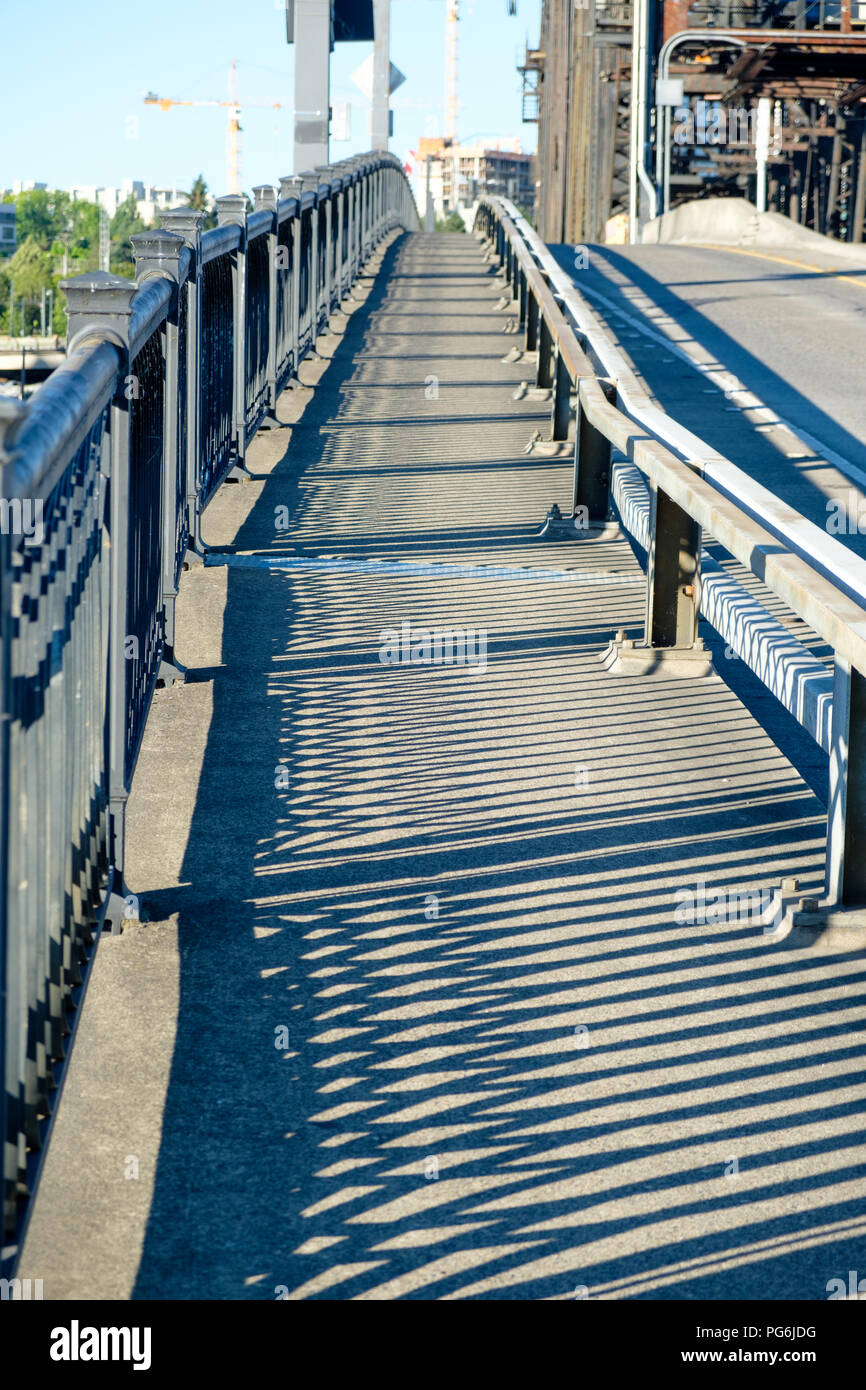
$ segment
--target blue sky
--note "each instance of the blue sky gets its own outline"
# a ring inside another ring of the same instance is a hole
[[[124,177],[184,188],[201,171],[215,194],[225,192],[225,110],[210,108],[176,108],[166,112],[142,104],[145,90],[176,98],[221,98],[226,96],[231,59],[237,58],[240,100],[286,103],[284,110],[244,110],[242,187],[273,182],[292,169],[293,49],[286,44],[282,0],[147,0],[146,4],[118,6],[113,0],[0,0],[0,45],[4,54],[2,85],[5,130],[0,151],[0,190],[22,178],[62,187],[74,184],[118,185]],[[508,19],[506,0],[462,0],[460,66],[460,138],[519,136],[527,150],[534,147],[536,127],[521,124],[520,79],[515,66],[527,40],[537,42],[541,0],[518,0],[518,17]],[[408,79],[393,98],[396,130],[391,149],[404,156],[421,135],[441,132],[444,78],[444,0],[392,0],[392,59]],[[331,144],[333,159],[368,149],[368,105],[351,80],[351,73],[372,52],[372,45],[344,44],[332,55],[332,99],[352,101],[352,141]]]

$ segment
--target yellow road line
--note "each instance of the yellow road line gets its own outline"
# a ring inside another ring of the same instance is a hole
[[[828,269],[800,261],[796,261],[789,258],[749,249],[709,243],[693,243],[703,249],[711,249],[740,254],[771,261],[795,267],[801,270],[808,270],[820,276],[833,277],[844,277],[840,283],[854,285],[866,289],[866,280],[847,278],[846,268]]]

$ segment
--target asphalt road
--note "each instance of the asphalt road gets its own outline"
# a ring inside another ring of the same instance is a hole
[[[746,250],[693,245],[626,247],[590,246],[588,267],[576,271],[574,248],[562,245],[551,249],[596,310],[606,319],[651,392],[671,414],[821,526],[828,522],[828,499],[848,500],[852,486],[863,500],[863,528],[866,532],[866,254],[861,268],[827,253],[787,248]],[[866,554],[866,534],[839,537]],[[784,423],[807,440],[802,448]],[[753,395],[735,394],[739,384]],[[776,415],[783,423],[767,425]]]

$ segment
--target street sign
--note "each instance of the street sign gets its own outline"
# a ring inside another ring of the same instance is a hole
[[[372,102],[373,96],[374,74],[374,58],[372,54],[352,74],[352,80],[366,98]],[[392,62],[390,68],[390,93],[393,94],[406,81],[405,77]]]

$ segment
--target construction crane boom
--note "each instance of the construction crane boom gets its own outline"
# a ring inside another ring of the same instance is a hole
[[[229,113],[226,131],[226,176],[228,193],[241,193],[241,103],[237,94],[237,62],[233,59],[229,73],[227,99],[183,99],[161,98],[151,91],[144,96],[144,104],[158,106],[164,112],[175,106],[216,107],[228,108]],[[245,106],[279,110],[283,105],[278,102],[254,102],[244,102]]]

